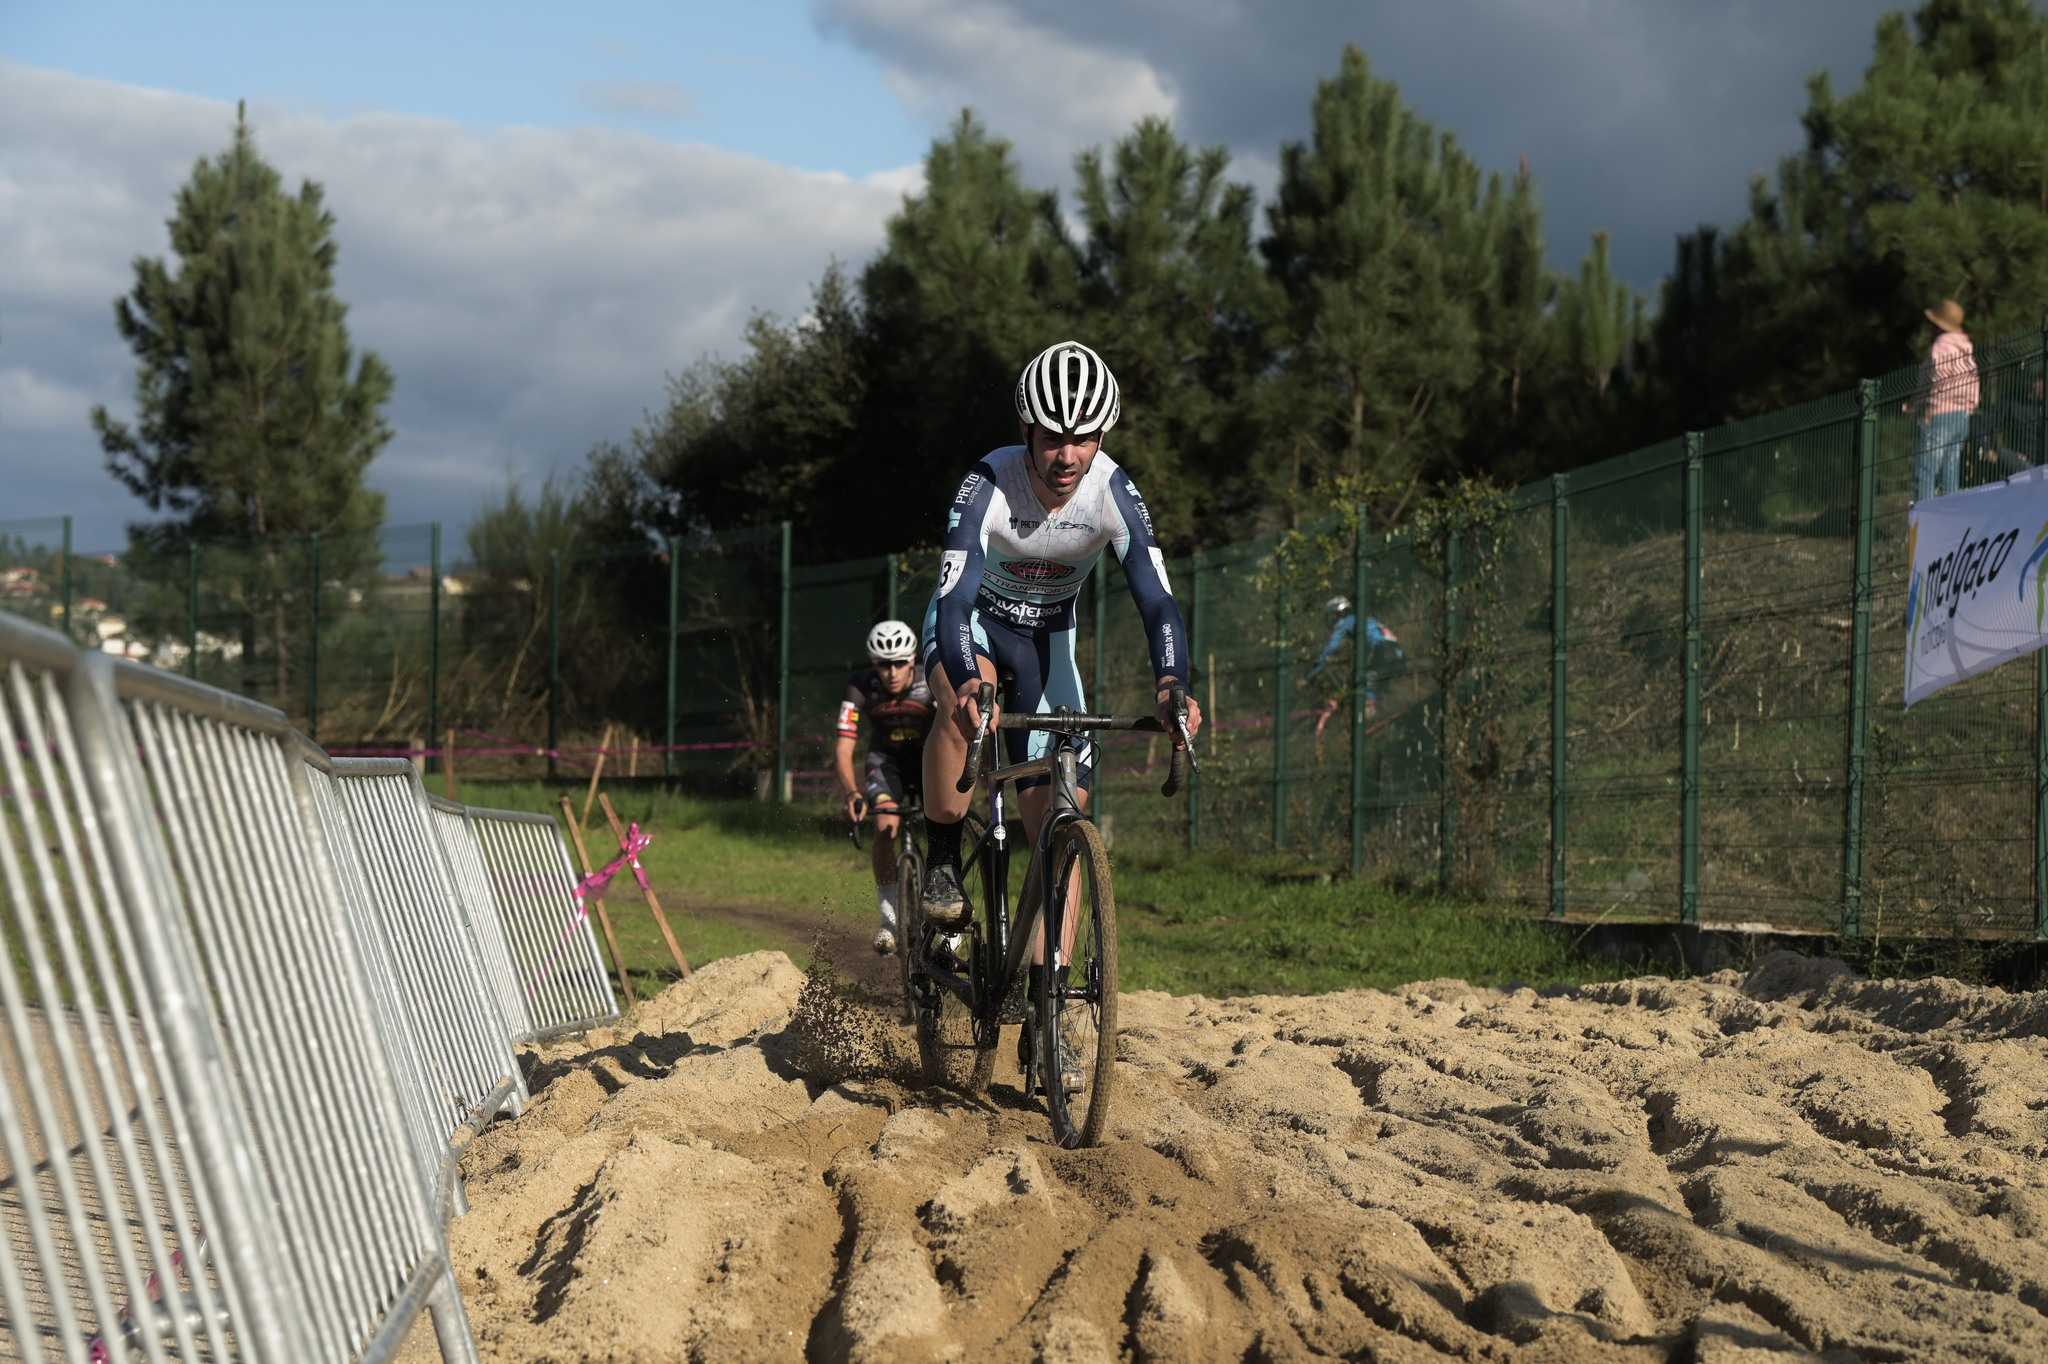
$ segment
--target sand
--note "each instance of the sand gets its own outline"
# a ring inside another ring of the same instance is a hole
[[[1009,1031],[986,1099],[920,1090],[902,1071],[905,1033],[814,986],[779,953],[719,960],[644,1005],[626,1024],[531,1056],[534,1104],[479,1136],[462,1162],[472,1211],[451,1226],[454,1262],[483,1357],[494,1360],[1288,1360],[1331,1357],[1407,1360],[2048,1359],[2048,997],[1968,988],[1949,981],[1863,981],[1831,962],[1777,954],[1756,970],[1681,982],[1647,979],[1544,994],[1428,981],[1393,991],[1219,1000],[1127,992],[1110,1141],[1090,1151],[1053,1148],[1043,1112],[1019,1096]]]

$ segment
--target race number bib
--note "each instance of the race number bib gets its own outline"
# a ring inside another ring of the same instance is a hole
[[[940,566],[939,577],[938,595],[942,597],[949,595],[962,576],[968,551],[962,550],[949,550],[943,552]]]

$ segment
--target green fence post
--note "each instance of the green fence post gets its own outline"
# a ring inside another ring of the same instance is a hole
[[[1684,533],[1685,537],[1685,573],[1681,812],[1680,923],[1695,926],[1699,918],[1700,809],[1701,783],[1701,662],[1703,619],[1703,433],[1685,433]]]
[[[321,576],[320,535],[316,532],[310,536],[309,546],[310,576],[308,662],[307,737],[318,743],[319,690],[318,686]]]
[[[199,647],[198,603],[199,593],[199,552],[197,540],[188,540],[188,592],[187,596],[188,676],[198,679]]]
[[[427,734],[424,746],[429,750],[434,749],[439,730],[440,717],[439,704],[440,642],[442,579],[442,528],[440,522],[430,524],[430,579],[428,631],[429,663],[427,678]],[[424,766],[427,771],[438,771],[438,762],[429,758]]]
[[[1192,574],[1193,578],[1187,664],[1183,670],[1189,691],[1192,696],[1197,688],[1197,668],[1202,666],[1201,644],[1206,640],[1205,567],[1205,554],[1198,550],[1192,558]],[[1190,852],[1198,850],[1200,813],[1199,780],[1190,775],[1187,788],[1187,847]],[[1206,672],[1199,675],[1206,679]]]
[[[1110,558],[1106,553],[1098,560],[1094,574],[1092,611],[1094,646],[1089,688],[1096,710],[1105,713],[1110,709],[1105,688],[1106,623],[1108,594],[1107,586]],[[1099,821],[1106,810],[1106,784],[1107,768],[1098,742],[1096,753],[1096,778],[1091,801],[1091,812]]]
[[[1563,918],[1566,907],[1567,757],[1567,618],[1568,475],[1552,475],[1551,734],[1550,889],[1550,911],[1552,918]]]
[[[899,579],[898,556],[893,551],[886,556],[886,619],[898,619],[899,599]]]
[[[550,550],[549,555],[549,623],[548,666],[547,769],[549,781],[558,777],[558,753],[560,737],[560,590],[561,568],[559,550]]]
[[[2048,654],[2036,652],[2035,805],[2035,910],[2037,939],[2048,938]],[[2038,408],[2035,457],[2037,464],[2048,458],[2048,401]],[[2037,363],[2037,378],[2048,384],[2048,312],[2044,312],[2039,339],[2041,353]]]
[[[1352,612],[1353,617],[1350,704],[1351,743],[1349,785],[1351,874],[1358,877],[1363,871],[1366,818],[1365,793],[1366,760],[1365,747],[1365,699],[1369,653],[1367,641],[1366,561],[1365,550],[1367,535],[1365,507],[1358,507],[1354,534]]]
[[[1286,648],[1286,592],[1284,586],[1276,594],[1275,621],[1273,727],[1272,752],[1272,839],[1276,850],[1284,848],[1287,840],[1287,807],[1286,794],[1288,663]]]
[[[678,642],[680,579],[680,548],[675,536],[666,537],[670,573],[669,578],[666,662],[667,683],[665,717],[665,743],[663,757],[663,774],[665,778],[674,776],[679,680]]]
[[[1447,682],[1439,698],[1439,784],[1440,788],[1438,889],[1440,894],[1447,894],[1451,887],[1455,848],[1457,807],[1452,785],[1453,769],[1451,715],[1457,681],[1447,671],[1454,652],[1459,622],[1457,596],[1462,540],[1460,531],[1454,528],[1446,532],[1444,546],[1442,643]]]
[[[772,799],[779,802],[786,799],[788,772],[788,719],[790,688],[790,630],[792,587],[792,537],[791,522],[780,522],[778,652],[778,685],[776,715],[776,753]]]
[[[1874,592],[1872,549],[1874,533],[1877,437],[1878,431],[1877,380],[1859,380],[1857,421],[1854,434],[1856,501],[1852,603],[1842,886],[1842,933],[1850,938],[1860,934],[1863,887],[1863,805],[1866,777],[1870,637]]]
[[[73,628],[73,583],[71,565],[73,554],[73,518],[66,514],[62,519],[62,536],[60,566],[60,594],[63,629],[66,639],[76,644],[78,637]]]

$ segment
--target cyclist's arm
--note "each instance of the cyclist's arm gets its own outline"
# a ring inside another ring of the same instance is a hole
[[[854,794],[859,790],[853,767],[853,758],[857,745],[863,698],[857,686],[850,684],[846,695],[839,708],[834,755],[834,767],[840,785],[842,797]]]
[[[1305,680],[1313,680],[1333,659],[1343,644],[1350,636],[1356,624],[1355,616],[1346,615],[1338,622],[1321,652],[1305,675]]]
[[[1186,627],[1180,610],[1172,595],[1164,563],[1164,555],[1153,535],[1150,514],[1133,481],[1120,469],[1111,481],[1112,500],[1121,525],[1113,531],[1112,546],[1124,570],[1130,593],[1141,615],[1159,687],[1187,680],[1189,663],[1185,657]]]
[[[948,505],[948,526],[942,548],[935,640],[941,665],[956,694],[963,693],[979,675],[973,649],[972,614],[985,563],[989,526],[1008,509],[997,486],[994,471],[986,461],[979,461],[969,473]]]

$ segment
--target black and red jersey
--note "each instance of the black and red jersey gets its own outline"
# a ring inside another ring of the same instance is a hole
[[[936,707],[922,668],[913,667],[911,686],[895,697],[886,693],[877,669],[869,668],[852,673],[839,712],[837,731],[842,738],[858,738],[865,721],[869,749],[902,757],[919,755]]]

